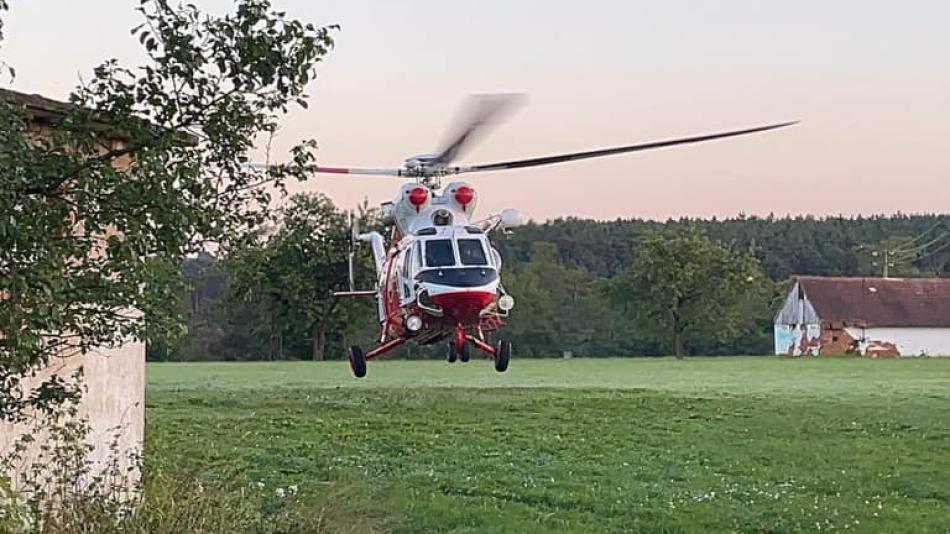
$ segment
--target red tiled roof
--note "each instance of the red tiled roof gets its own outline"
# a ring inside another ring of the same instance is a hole
[[[811,303],[822,322],[837,322],[852,326],[905,327],[950,327],[950,278],[907,279],[891,278],[855,278],[798,276],[797,280],[806,297]]]

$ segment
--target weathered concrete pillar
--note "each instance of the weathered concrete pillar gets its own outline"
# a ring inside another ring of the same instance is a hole
[[[88,353],[55,358],[33,378],[26,381],[24,386],[40,383],[55,374],[67,380],[81,367],[83,371],[84,394],[78,406],[79,415],[90,424],[89,443],[94,447],[88,456],[93,471],[100,471],[111,461],[117,460],[125,479],[119,483],[129,490],[138,482],[140,475],[137,469],[130,471],[125,470],[131,465],[130,455],[141,457],[144,441],[145,351],[143,342],[133,342],[114,349],[98,349]],[[10,476],[16,486],[19,473],[38,462],[43,462],[41,448],[49,439],[48,433],[43,430],[43,421],[32,420],[21,424],[0,423],[0,456],[5,456],[24,433],[32,433],[36,439],[28,447],[19,465]],[[109,449],[115,443],[115,451]]]

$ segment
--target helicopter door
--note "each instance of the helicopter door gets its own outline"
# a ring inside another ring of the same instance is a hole
[[[414,274],[413,263],[415,255],[416,243],[407,248],[403,257],[401,273],[401,295],[403,303],[414,300],[414,285],[413,276]]]

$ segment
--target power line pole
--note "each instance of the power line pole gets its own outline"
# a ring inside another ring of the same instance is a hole
[[[930,250],[933,245],[938,244],[950,237],[950,229],[936,235],[933,239],[925,240],[927,236],[944,224],[945,220],[941,218],[937,222],[915,237],[901,243],[893,244],[893,240],[887,245],[882,244],[880,250],[871,250],[871,257],[876,258],[883,254],[882,274],[884,278],[889,278],[891,267],[895,267],[897,262],[906,263],[932,256],[938,252],[950,247],[950,241],[945,242],[934,250]],[[872,247],[868,245],[859,245],[854,250],[859,250]],[[871,266],[878,267],[878,261],[872,261]]]
[[[892,250],[886,247],[882,249],[883,255],[883,262],[882,266],[883,274],[884,279],[889,277],[889,268],[892,266],[890,262],[891,262]],[[872,257],[878,257],[879,253],[878,251],[872,251],[871,254]],[[872,266],[877,266],[878,262],[872,260]]]

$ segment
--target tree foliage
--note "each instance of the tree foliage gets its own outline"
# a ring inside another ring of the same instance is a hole
[[[528,260],[533,242],[544,241],[556,244],[559,260],[569,266],[578,266],[598,277],[609,277],[625,269],[636,259],[639,243],[653,231],[677,233],[695,228],[716,241],[732,243],[741,250],[751,250],[761,263],[768,277],[773,280],[783,280],[797,274],[855,276],[881,276],[881,270],[870,255],[876,248],[867,246],[882,244],[891,239],[904,243],[922,235],[942,239],[908,259],[903,265],[924,276],[950,276],[950,249],[939,249],[950,239],[950,215],[897,215],[889,216],[815,218],[811,216],[783,217],[739,217],[727,219],[683,219],[656,221],[635,219],[600,221],[565,218],[541,224],[529,223],[496,244],[507,265],[516,266]],[[894,275],[914,274],[898,268]]]
[[[182,279],[191,289],[179,297],[180,307],[187,316],[188,336],[180,340],[156,339],[149,348],[149,358],[155,360],[178,360],[319,359],[344,357],[344,341],[378,336],[375,305],[371,299],[352,299],[333,297],[331,293],[348,289],[348,257],[351,235],[350,214],[337,209],[328,198],[319,194],[294,195],[278,213],[277,224],[246,235],[240,244],[218,259],[207,253],[187,260],[182,267]],[[372,288],[375,281],[373,262],[367,246],[353,249],[355,283],[361,289]],[[376,214],[364,206],[351,219],[360,228],[373,228]]]
[[[686,354],[686,338],[691,334],[701,332],[724,341],[730,340],[750,319],[746,306],[758,293],[765,279],[758,262],[751,254],[738,252],[713,241],[695,230],[684,234],[671,236],[655,233],[648,236],[641,245],[637,259],[628,270],[613,279],[607,287],[614,302],[632,301],[631,314],[643,329],[655,332],[672,341],[673,352],[680,358]]]
[[[336,336],[334,346],[340,353],[342,338],[359,319],[360,311],[365,320],[372,320],[374,309],[365,302],[334,297],[333,292],[347,290],[349,281],[348,254],[351,246],[350,225],[347,214],[337,209],[326,196],[314,195],[295,195],[282,211],[280,226],[272,235],[263,235],[233,252],[224,262],[231,302],[256,303],[263,309],[270,329],[269,336],[279,341],[277,357],[283,358],[284,343],[288,328],[294,326],[310,335],[312,360],[325,359],[328,333]],[[372,264],[368,251],[364,246],[354,258],[354,272],[367,287],[372,287]],[[368,226],[371,214],[364,211],[355,220],[362,227]]]
[[[190,4],[181,5],[164,0],[143,0],[138,8],[144,21],[132,32],[144,48],[149,61],[137,68],[122,66],[115,60],[104,61],[71,95],[58,120],[40,127],[15,99],[0,98],[0,360],[0,418],[15,417],[26,406],[47,404],[56,394],[25,397],[19,379],[55,354],[110,345],[146,335],[144,316],[149,318],[149,332],[159,334],[175,327],[180,261],[186,254],[199,251],[210,241],[226,249],[234,236],[242,235],[264,223],[273,192],[282,192],[285,179],[303,179],[314,160],[312,140],[294,147],[289,163],[261,172],[243,166],[257,139],[275,132],[278,119],[292,105],[305,105],[304,87],[314,77],[316,65],[332,45],[332,28],[301,23],[272,10],[268,0],[238,0],[234,12],[221,16],[206,15]]]
[[[593,355],[609,353],[617,348],[618,334],[617,314],[613,314],[602,295],[595,289],[596,281],[584,268],[565,265],[558,256],[558,248],[550,242],[541,241],[532,244],[529,261],[503,274],[505,287],[516,299],[517,306],[503,335],[511,340],[522,356],[556,356],[564,354]]]
[[[683,336],[684,346],[691,354],[766,354],[772,351],[772,319],[782,300],[789,273],[856,276],[880,274],[879,266],[873,265],[872,247],[859,247],[855,243],[899,245],[925,234],[912,245],[926,244],[913,261],[894,267],[896,275],[950,275],[950,251],[940,239],[950,227],[948,216],[896,216],[889,217],[816,219],[804,217],[791,219],[743,218],[726,220],[640,221],[594,221],[569,219],[523,226],[510,235],[495,235],[493,242],[504,258],[503,284],[517,301],[503,335],[514,343],[518,357],[550,357],[570,353],[581,356],[664,355],[674,350],[675,340],[666,324],[644,318],[642,300],[616,290],[629,284],[634,265],[646,254],[644,247],[659,235],[670,238],[706,235],[714,244],[725,243],[735,256],[754,256],[767,275],[748,285],[749,293],[729,311],[732,320],[723,329],[719,320],[699,321]],[[189,342],[166,355],[151,351],[152,358],[210,359],[310,358],[310,323],[280,319],[276,331],[269,326],[274,312],[267,298],[233,299],[219,289],[230,265],[227,255],[218,260],[190,260],[186,275],[196,285],[185,299],[193,305]],[[369,308],[348,315],[347,323],[329,329],[330,357],[344,357],[340,338],[345,335],[362,344],[376,338],[375,311]],[[409,357],[444,357],[442,345],[422,350],[409,346],[400,354]],[[226,340],[212,345],[198,342],[205,339]],[[289,340],[282,353],[277,348],[283,340]],[[716,277],[696,280],[715,284]],[[300,264],[302,277],[311,269]],[[360,286],[369,287],[369,279]]]

